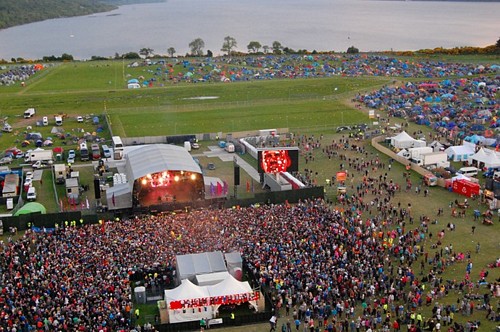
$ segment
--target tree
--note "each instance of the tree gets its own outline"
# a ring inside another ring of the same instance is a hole
[[[196,38],[191,42],[189,43],[189,47],[191,51],[191,54],[195,56],[203,56],[203,49],[205,46],[205,45],[204,41],[200,38]]]
[[[263,46],[257,41],[250,41],[248,45],[247,46],[248,51],[251,53],[255,53],[259,52],[259,49]]]
[[[140,59],[140,55],[138,53],[134,52],[129,52],[122,55],[123,60],[124,59]]]
[[[222,46],[221,51],[226,52],[227,52],[228,55],[231,55],[232,49],[236,48],[237,46],[237,42],[235,38],[230,36],[226,36],[224,39],[223,45]]]
[[[267,45],[265,45],[262,47],[265,54],[267,54],[269,52],[269,48],[271,48]]]
[[[72,55],[65,53],[63,53],[61,57],[61,60],[64,61],[73,61],[74,59]]]
[[[167,55],[168,53],[169,57],[173,57],[176,52],[176,51],[174,47],[169,47],[167,50]]]
[[[213,52],[211,50],[207,50],[207,57],[212,58],[213,56]]]
[[[146,59],[147,58],[154,53],[154,50],[150,48],[142,48],[139,52],[139,54],[143,55]]]
[[[278,41],[274,41],[272,44],[273,53],[277,54],[281,54],[281,51],[283,47],[281,43]]]
[[[347,51],[348,54],[355,54],[359,53],[359,49],[353,46],[352,46],[348,48]]]

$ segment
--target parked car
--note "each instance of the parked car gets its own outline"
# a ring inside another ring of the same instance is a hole
[[[84,122],[84,118],[81,116],[77,116],[77,122],[81,123]]]
[[[69,150],[68,153],[67,163],[69,164],[73,164],[75,162],[76,154],[75,150]]]
[[[4,157],[0,159],[0,165],[10,164],[12,162],[12,158],[10,157]]]
[[[209,170],[215,170],[215,168],[216,168],[214,163],[208,163],[207,168]]]
[[[31,187],[28,189],[27,196],[27,200],[30,201],[35,201],[36,199],[36,191],[35,187]]]
[[[194,149],[199,149],[200,147],[200,145],[198,143],[194,142],[191,143],[191,148]]]
[[[347,131],[351,130],[351,127],[349,126],[339,126],[341,127],[337,127],[336,132],[340,132]]]

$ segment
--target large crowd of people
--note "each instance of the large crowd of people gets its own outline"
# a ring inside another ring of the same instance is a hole
[[[332,324],[362,324],[366,329],[391,328],[395,320],[399,324],[412,322],[411,316],[424,304],[436,306],[435,324],[453,323],[450,314],[464,310],[467,314],[467,304],[456,306],[443,306],[433,302],[452,289],[462,290],[479,279],[478,273],[467,267],[469,278],[461,282],[443,281],[439,274],[446,266],[468,259],[448,247],[445,252],[429,256],[425,243],[429,235],[426,220],[408,225],[408,207],[401,207],[391,201],[393,186],[388,178],[365,180],[346,206],[335,208],[321,200],[308,200],[295,205],[283,204],[216,210],[203,209],[180,214],[150,215],[92,225],[62,227],[50,232],[27,232],[21,240],[2,244],[0,255],[0,331],[128,331],[132,325],[131,280],[143,279],[149,285],[170,284],[176,255],[217,250],[225,252],[239,250],[263,287],[271,291],[276,311],[287,306],[302,324],[310,324],[309,318],[315,321],[314,327]],[[364,202],[362,193],[374,190],[384,203],[373,206],[381,213],[371,217],[363,217],[363,211],[372,208]],[[496,319],[497,308],[485,297],[483,305],[491,307],[490,318]],[[500,285],[492,283],[492,296],[499,296]],[[355,318],[355,308],[361,304],[364,313]],[[424,267],[429,267],[423,276],[418,276],[420,263],[422,274]]]

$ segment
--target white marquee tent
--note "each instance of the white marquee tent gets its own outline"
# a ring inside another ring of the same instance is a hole
[[[469,164],[476,166],[479,168],[491,168],[500,167],[500,158],[496,151],[490,150],[491,149],[480,148],[475,154],[467,158]]]
[[[404,131],[395,136],[390,138],[391,142],[391,145],[399,149],[406,148],[419,147],[426,146],[426,143],[423,141],[417,140],[412,137],[407,133]]]
[[[169,290],[165,290],[165,300],[169,316],[169,323],[175,323],[202,320],[201,318],[209,319],[215,317],[222,300],[242,303],[249,302],[257,311],[258,307],[256,301],[251,299],[249,295],[254,293],[248,282],[242,282],[238,281],[232,276],[228,274],[224,280],[217,284],[209,286],[197,286],[187,279],[183,280],[181,284],[174,289]]]
[[[463,145],[457,146],[452,146],[446,149],[445,151],[447,154],[449,159],[453,161],[466,161],[470,156],[474,155],[475,151],[475,144],[463,141]]]

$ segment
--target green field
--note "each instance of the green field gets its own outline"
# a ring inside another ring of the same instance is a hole
[[[78,115],[109,115],[113,132],[126,137],[240,131],[273,127],[304,128],[337,126],[343,123],[354,123],[367,120],[363,114],[346,105],[345,101],[356,91],[368,91],[390,81],[384,78],[342,78],[281,80],[226,83],[174,84],[168,82],[162,86],[132,90],[125,89],[127,77],[137,77],[143,69],[123,67],[122,61],[91,63],[66,63],[44,69],[29,80],[25,87],[13,86],[0,88],[0,116],[8,121],[14,127],[23,127],[29,123],[21,119],[22,112],[29,107],[37,107],[37,114],[32,124],[41,117],[61,113],[73,118]],[[4,134],[0,148],[9,146],[9,134]],[[70,130],[76,128],[70,124],[65,124]],[[210,97],[215,99],[198,99],[201,97]]]

